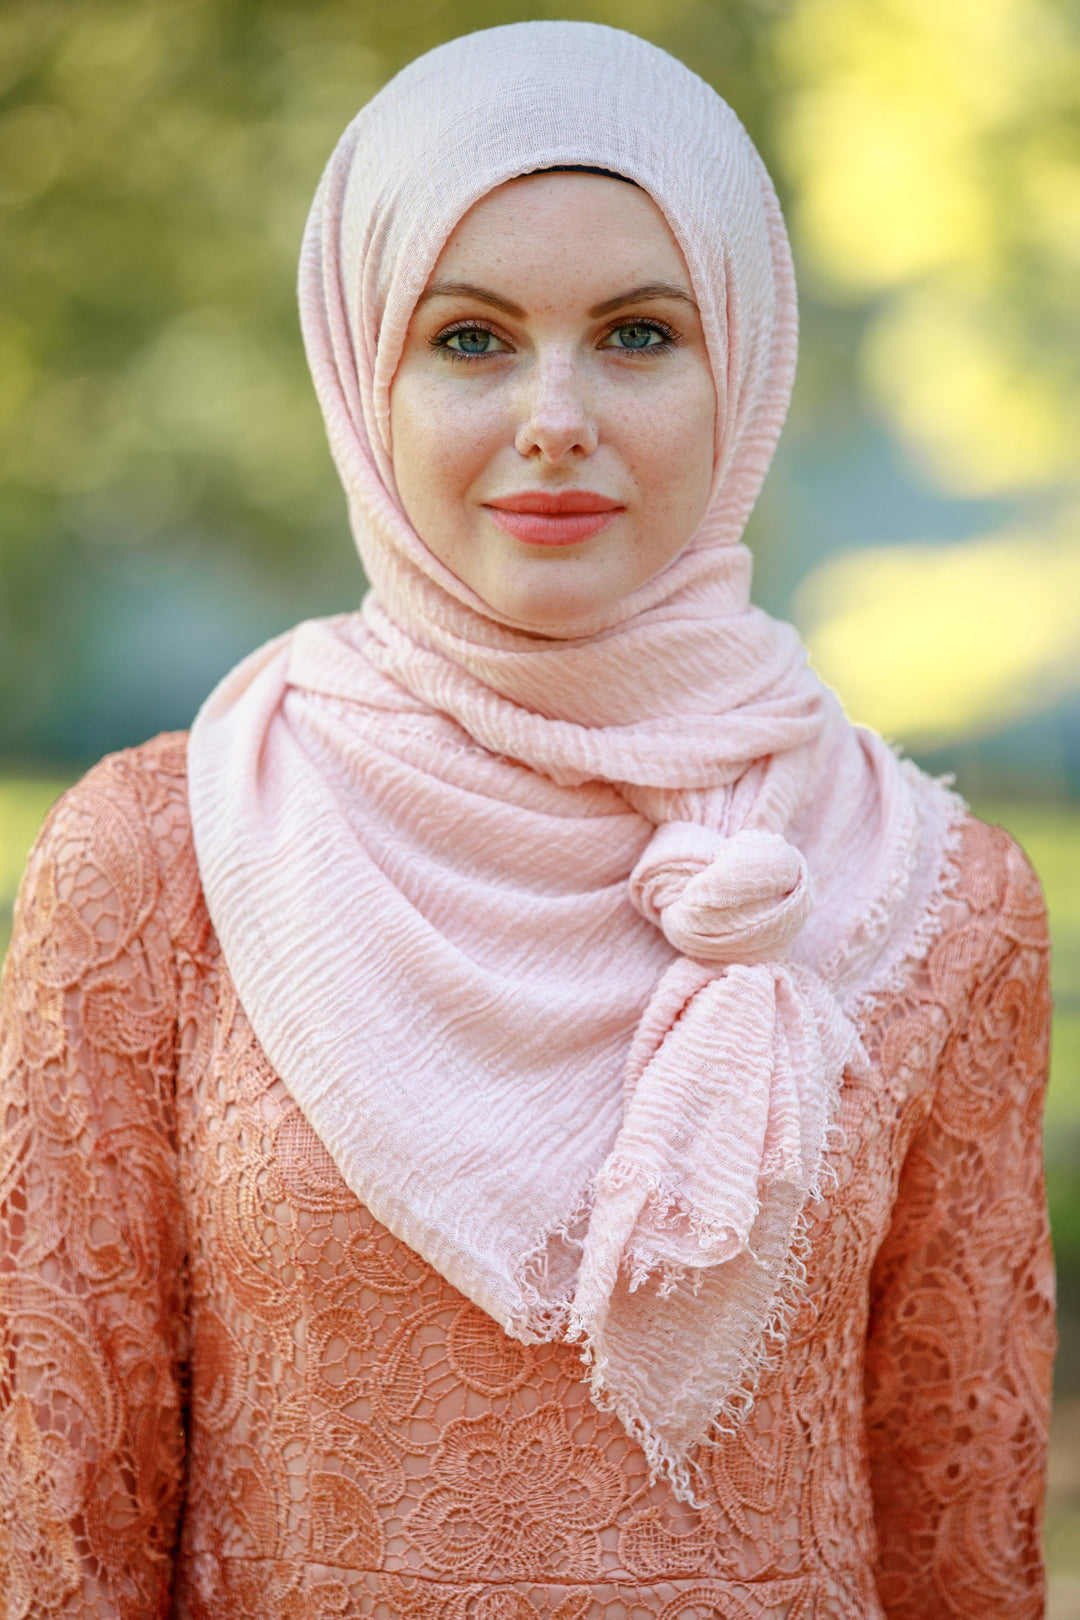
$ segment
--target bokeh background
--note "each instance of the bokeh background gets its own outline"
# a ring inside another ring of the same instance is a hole
[[[1048,1120],[1048,1166],[1063,1311],[1049,1533],[1055,1620],[1080,1615],[1080,454],[1080,16],[1062,0],[468,0],[3,0],[0,28],[0,952],[24,855],[54,794],[103,752],[188,723],[210,685],[248,649],[301,617],[352,607],[363,586],[301,352],[294,306],[295,261],[304,215],[323,164],[344,123],[389,75],[418,52],[460,32],[522,17],[571,15],[628,27],[675,52],[718,88],[743,117],[775,176],[792,230],[802,295],[803,351],[791,422],[751,527],[758,601],[800,625],[818,668],[849,707],[935,771],[952,771],[974,807],[1021,837],[1047,886],[1055,938],[1056,1029]]]

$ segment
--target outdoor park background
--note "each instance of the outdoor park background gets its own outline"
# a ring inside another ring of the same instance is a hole
[[[188,723],[207,689],[244,652],[301,617],[351,607],[363,587],[303,360],[294,310],[294,267],[303,219],[324,161],[345,123],[386,77],[420,50],[461,32],[522,17],[570,15],[625,26],[672,50],[716,86],[743,117],[776,178],[792,231],[802,296],[803,348],[792,418],[750,531],[759,602],[799,623],[818,668],[858,719],[873,723],[934,771],[953,771],[975,808],[1022,838],[1047,888],[1055,940],[1056,1029],[1046,1138],[1063,1311],[1050,1526],[1054,1620],[1080,1615],[1080,456],[1080,346],[1075,342],[1080,241],[1080,18],[1065,0],[361,0],[5,0],[0,29],[0,953],[23,858],[50,799],[101,753]]]

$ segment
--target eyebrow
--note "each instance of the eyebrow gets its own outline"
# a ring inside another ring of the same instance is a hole
[[[682,302],[697,310],[697,305],[692,296],[679,286],[662,282],[648,282],[592,307],[588,312],[590,317],[598,318],[611,313],[628,304],[654,300],[673,300]]]
[[[431,284],[421,294],[417,301],[417,307],[435,297],[464,297],[488,304],[517,319],[525,318],[526,311],[516,304],[485,288],[466,282],[445,281]]]
[[[588,313],[591,318],[600,318],[629,304],[657,300],[676,300],[698,309],[692,296],[677,285],[661,282],[648,282],[619,294],[590,308]],[[441,281],[427,287],[417,301],[417,307],[435,297],[465,297],[487,304],[516,319],[524,319],[527,313],[522,307],[488,289],[467,282]]]

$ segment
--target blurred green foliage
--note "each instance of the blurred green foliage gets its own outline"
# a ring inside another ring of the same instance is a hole
[[[350,606],[362,588],[301,350],[293,295],[300,228],[323,163],[344,125],[381,82],[413,55],[452,35],[511,19],[567,14],[559,0],[219,0],[5,0],[0,26],[0,757],[90,753],[190,715],[191,692],[143,696],[96,730],[79,706],[112,702],[125,677],[146,687],[163,626],[198,693],[249,643],[303,613]],[[587,0],[570,14],[631,28],[680,55],[734,103],[776,176],[793,225],[803,291],[803,350],[790,442],[809,468],[827,466],[869,413],[938,500],[943,532],[886,534],[893,540],[946,538],[948,493],[984,500],[978,521],[1029,518],[1027,533],[1073,505],[1080,383],[1076,348],[1063,341],[1080,253],[1076,21],[1065,0]],[[835,502],[854,532],[816,539],[803,494],[774,480],[752,529],[761,599],[784,609],[792,589],[830,547],[881,537],[881,508],[896,496],[864,476],[861,506]],[[251,624],[206,628],[206,602],[249,604]],[[142,618],[146,646],[111,650]],[[204,582],[184,602],[174,585],[184,569]],[[858,623],[840,630],[854,649],[866,643]],[[832,484],[861,483],[844,461]]]
[[[537,10],[481,0],[393,7],[339,0],[284,4],[215,0],[112,4],[71,0],[8,0],[0,15],[0,436],[0,708],[11,746],[32,753],[34,712],[47,709],[80,641],[99,552],[113,548],[168,548],[173,557],[209,552],[301,588],[336,564],[357,597],[361,584],[344,532],[342,503],[304,363],[295,313],[295,263],[303,221],[321,169],[343,127],[385,78],[418,50],[456,33]],[[705,18],[698,54],[724,66],[745,112],[759,104],[755,47],[767,10],[744,0]],[[687,8],[676,2],[639,8],[647,33]],[[635,25],[634,8],[598,5],[582,12]]]
[[[292,286],[299,231],[314,182],[337,133],[383,75],[353,7],[59,3],[25,0],[1,12],[0,190],[8,220],[0,239],[0,647],[0,705],[31,704],[52,676],[46,648],[61,662],[79,629],[80,604],[63,600],[62,581],[95,548],[182,542],[257,555],[259,568],[303,573],[309,547],[340,521],[338,499],[299,343]]]

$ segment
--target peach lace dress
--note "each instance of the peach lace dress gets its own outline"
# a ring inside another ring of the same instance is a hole
[[[736,1435],[704,1454],[704,1507],[695,1511],[649,1483],[641,1451],[590,1402],[572,1349],[518,1345],[382,1227],[356,1201],[260,1051],[238,1002],[204,907],[188,827],[184,738],[167,737],[102,763],[56,807],[30,861],[4,976],[0,1049],[0,1614],[318,1620],[361,1615],[383,1620],[880,1620],[1025,1620],[1043,1613],[1040,1519],[1052,1344],[1052,1276],[1041,1172],[1041,1111],[1049,1010],[1045,913],[1036,878],[1005,833],[967,821],[942,935],[901,992],[880,1001],[864,1028],[874,1074],[844,1083],[835,1188],[814,1210],[807,1295],[781,1363],[766,1372],[750,1417]]]

